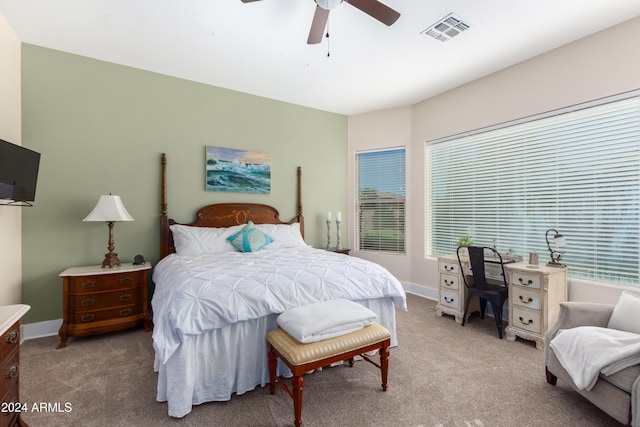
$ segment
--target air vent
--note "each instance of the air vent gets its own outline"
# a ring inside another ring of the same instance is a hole
[[[438,21],[420,33],[429,36],[443,42],[450,40],[470,28],[470,25],[452,13]]]

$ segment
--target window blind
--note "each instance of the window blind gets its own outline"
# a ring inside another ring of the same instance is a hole
[[[558,248],[574,277],[639,285],[640,245],[640,102],[638,95],[626,99],[604,100],[597,104],[478,133],[426,144],[426,254],[435,256],[454,252],[459,237],[468,233],[477,244],[495,246],[503,253],[509,249],[526,258],[529,251],[538,251],[541,263],[551,260],[544,236],[547,229],[556,228],[567,240],[567,247]]]
[[[406,185],[405,166],[405,148],[400,148],[361,152],[356,153],[356,183],[357,189],[356,206],[357,246],[360,251],[372,251],[394,253],[405,253],[405,189]]]

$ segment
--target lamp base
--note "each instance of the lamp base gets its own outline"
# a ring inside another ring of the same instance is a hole
[[[566,267],[566,265],[561,263],[553,262],[549,262],[545,265],[552,267],[554,267],[561,268]]]
[[[117,253],[112,252],[108,252],[110,253],[105,254],[105,258],[102,263],[102,268],[107,268],[105,267],[111,268],[119,266],[121,266],[121,264],[118,258]]]

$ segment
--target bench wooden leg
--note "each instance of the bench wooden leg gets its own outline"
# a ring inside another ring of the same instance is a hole
[[[294,376],[292,379],[292,385],[293,389],[292,391],[293,395],[292,396],[294,403],[294,411],[295,421],[294,423],[296,427],[300,427],[302,423],[301,417],[302,411],[302,405],[304,382],[304,378],[301,376]]]
[[[276,375],[277,363],[277,356],[273,350],[273,346],[269,345],[268,358],[269,380],[269,391],[271,395],[275,395],[276,383],[278,380]]]
[[[388,373],[389,359],[389,347],[390,341],[386,339],[382,344],[380,351],[380,363],[382,378],[382,386],[383,392],[387,390]]]

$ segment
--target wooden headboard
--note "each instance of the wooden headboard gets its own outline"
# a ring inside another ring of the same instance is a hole
[[[265,204],[247,203],[225,203],[213,204],[202,207],[197,212],[195,221],[185,225],[203,227],[227,227],[244,224],[251,220],[257,224],[285,224],[300,223],[300,230],[304,238],[304,220],[302,212],[301,183],[301,168],[297,167],[297,215],[289,221],[280,220],[278,211],[273,207]],[[160,225],[160,259],[176,251],[170,226],[178,223],[167,216],[167,191],[166,154],[162,152],[162,195]]]

